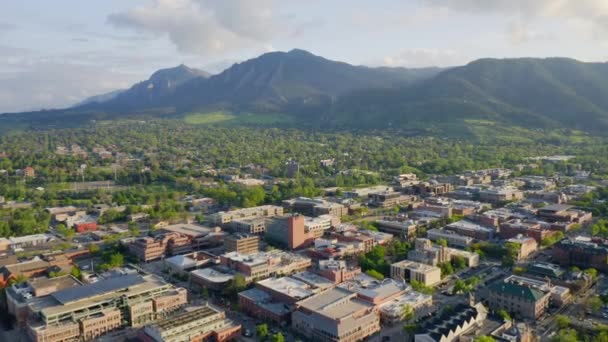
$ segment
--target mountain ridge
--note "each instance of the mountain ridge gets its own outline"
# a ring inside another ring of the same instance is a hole
[[[287,52],[272,52],[235,64],[218,74],[212,75],[183,65],[154,72],[148,80],[140,82],[106,101],[91,103],[69,109],[21,114],[41,123],[51,123],[54,115],[58,118],[66,116],[80,120],[102,120],[133,117],[174,117],[193,112],[216,111],[266,113],[279,113],[291,117],[296,124],[314,127],[373,128],[402,127],[421,127],[437,125],[464,125],[471,120],[487,120],[501,124],[538,128],[566,128],[603,132],[608,128],[608,63],[587,63],[567,58],[482,58],[461,66],[449,68],[427,68],[417,69],[357,66],[338,61],[333,61],[300,49],[294,49]]]

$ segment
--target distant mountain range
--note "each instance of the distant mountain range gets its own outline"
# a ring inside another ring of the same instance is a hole
[[[425,127],[437,125],[464,125],[472,120],[533,128],[570,128],[602,133],[608,129],[608,63],[586,63],[564,58],[481,59],[460,67],[416,69],[356,66],[323,58],[302,50],[292,50],[288,52],[273,52],[233,65],[215,76],[183,65],[157,71],[147,80],[136,84],[129,89],[96,96],[68,109],[1,115],[0,119],[41,126],[56,126],[67,121],[74,123],[103,119],[160,117],[177,117],[194,112],[225,111],[237,116],[241,113],[277,113],[290,117],[290,122],[314,127],[373,128],[400,127]]]

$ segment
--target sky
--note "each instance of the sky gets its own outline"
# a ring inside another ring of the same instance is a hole
[[[184,64],[216,74],[233,63],[255,57],[266,52],[299,48],[327,58],[359,65],[417,67],[462,65],[479,58],[542,57],[563,56],[591,62],[608,60],[608,0],[241,0],[21,0],[0,3],[0,113],[70,106],[90,96],[128,87],[159,69]]]

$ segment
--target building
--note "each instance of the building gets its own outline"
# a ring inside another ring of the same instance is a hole
[[[449,311],[445,310],[442,314],[427,320],[418,328],[414,338],[414,342],[447,342],[458,341],[460,336],[476,328],[481,327],[487,316],[488,312],[486,308],[480,303],[473,305],[460,304]]]
[[[181,223],[179,224],[169,225],[162,227],[161,232],[172,233],[176,233],[186,237],[191,241],[192,248],[199,249],[204,246],[210,246],[221,245],[223,239],[226,235],[219,226],[211,227],[189,223]]]
[[[255,279],[264,279],[272,276],[283,275],[288,275],[307,270],[311,265],[311,259],[300,255],[279,250],[270,250],[272,251],[246,255],[236,252],[227,253],[219,257],[221,265],[229,269],[244,275],[249,283]]]
[[[408,260],[404,260],[399,262],[391,264],[391,278],[399,280],[416,281],[428,286],[435,285],[441,281],[441,269],[437,267],[421,263]]]
[[[234,278],[236,272],[228,268],[222,267],[217,268],[208,268],[198,269],[190,272],[190,279],[192,283],[202,288],[206,288],[215,291],[220,291],[228,287]]]
[[[358,188],[346,191],[343,191],[343,198],[367,198],[371,193],[375,193],[387,191],[391,192],[395,190],[394,189],[385,185],[380,185],[376,186],[362,188]]]
[[[30,235],[18,237],[0,238],[0,251],[4,251],[9,250],[15,251],[21,249],[47,245],[48,244],[56,240],[54,236],[49,234],[33,234],[35,235]]]
[[[240,336],[241,325],[227,318],[224,311],[211,305],[207,305],[197,308],[188,308],[188,310],[154,323],[145,326],[139,338],[145,342],[199,342],[211,340],[218,342],[228,341]]]
[[[163,233],[165,234],[160,234],[155,237],[142,237],[136,239],[128,245],[129,248],[129,252],[143,262],[147,262],[169,256],[188,253],[192,251],[191,239],[184,235],[177,233]]]
[[[519,235],[515,237],[508,239],[507,242],[519,245],[517,260],[520,261],[526,259],[533,253],[538,249],[538,245],[535,239],[530,237],[526,237]]]
[[[279,216],[283,216],[283,208],[278,206],[268,205],[255,207],[240,209],[227,212],[219,212],[215,214],[210,215],[210,218],[213,223],[222,226],[226,225],[231,222],[237,220],[244,220],[258,218],[265,218]]]
[[[260,248],[260,241],[259,236],[255,235],[251,235],[239,233],[235,233],[224,238],[224,245],[226,252],[237,252],[243,254],[251,254],[259,252]]]
[[[459,258],[463,259],[468,267],[476,267],[479,263],[479,255],[475,253],[451,248],[438,245],[434,247],[429,239],[419,238],[415,240],[415,248],[408,252],[408,259],[414,261],[423,263],[434,266],[438,265],[445,262],[451,262]]]
[[[261,218],[245,219],[241,219],[235,220],[229,223],[227,227],[230,231],[238,233],[255,234],[263,234],[266,230],[266,218],[260,217]]]
[[[412,319],[417,320],[433,311],[433,304],[432,295],[423,294],[415,291],[410,290],[395,298],[389,300],[379,306],[379,311],[382,323],[389,325],[395,325],[405,320],[405,308],[407,307],[411,308],[413,315]]]
[[[348,214],[348,208],[341,204],[327,201],[320,198],[313,199],[304,197],[299,197],[297,198],[283,201],[283,206],[286,208],[303,215],[314,217],[322,215],[331,215],[337,217],[341,217]]]
[[[565,266],[575,266],[583,269],[590,268],[594,268],[602,272],[608,272],[608,244],[605,240],[598,238],[588,238],[580,236],[578,237],[565,239],[553,246],[552,251],[553,260],[560,265]]]
[[[12,279],[16,279],[20,277],[24,277],[28,278],[46,275],[50,270],[58,270],[68,274],[71,270],[72,261],[67,256],[63,254],[51,255],[43,256],[42,258],[37,256],[27,261],[20,262],[16,259],[10,263],[6,264],[0,268],[0,287],[6,286]]]
[[[239,303],[241,308],[250,315],[265,320],[273,321],[279,324],[289,323],[292,311],[295,309],[295,303],[309,297],[335,285],[327,279],[310,272],[301,272],[288,277],[275,278],[275,277],[260,281],[256,283],[256,287],[239,293]]]
[[[495,229],[489,228],[483,225],[467,220],[459,220],[459,221],[448,224],[444,229],[464,236],[468,236],[478,240],[489,240],[494,237]]]
[[[9,314],[15,318],[16,323],[20,326],[24,326],[30,313],[29,304],[34,300],[39,297],[47,296],[51,293],[65,289],[77,287],[83,285],[77,280],[69,275],[52,278],[44,277],[33,278],[28,280],[24,283],[19,283],[6,287],[6,307]]]
[[[503,309],[516,317],[526,319],[537,319],[545,313],[551,304],[558,306],[562,306],[572,298],[567,288],[553,285],[548,282],[514,275],[508,277],[501,281],[491,284],[480,291],[482,299],[492,308],[497,311]]]
[[[429,229],[427,232],[427,238],[432,241],[436,242],[440,240],[444,240],[447,241],[448,245],[463,248],[469,247],[473,243],[474,239],[468,236],[461,235],[456,233],[452,231],[439,229]]]
[[[381,231],[405,238],[415,236],[417,229],[417,225],[415,221],[411,220],[397,221],[379,220],[375,222],[378,226],[378,229]]]
[[[383,191],[381,192],[375,192],[368,195],[370,205],[376,207],[384,208],[388,208],[400,205],[411,202],[415,197],[403,195],[402,193],[393,191]]]
[[[35,176],[35,169],[33,167],[29,166],[28,166],[23,169],[23,175],[26,177],[30,178],[34,178]]]
[[[74,228],[77,233],[82,233],[92,231],[96,231],[98,227],[96,219],[90,216],[88,216],[82,220],[73,223]]]
[[[28,333],[31,339],[36,342],[55,342],[75,340],[79,338],[86,341],[92,340],[108,332],[119,329],[125,326],[141,326],[150,321],[164,317],[187,303],[187,291],[182,288],[176,288],[153,275],[144,276],[136,274],[116,276],[90,284],[54,292],[31,303],[30,308],[32,313],[28,321]]]
[[[491,203],[496,204],[520,200],[524,198],[524,193],[518,189],[514,187],[510,187],[494,187],[480,190],[478,196],[479,194],[479,200],[483,202],[487,202]]]
[[[292,315],[292,328],[299,333],[314,341],[325,342],[336,342],[359,341],[380,331],[380,319],[374,310],[374,306],[357,298],[357,294],[339,287],[335,287],[296,303],[296,308]]]
[[[555,204],[540,208],[538,211],[538,216],[543,220],[550,222],[563,222],[583,224],[590,221],[592,218],[592,213],[579,210],[575,209],[574,206],[562,204]]]
[[[341,283],[344,281],[354,278],[356,275],[361,273],[361,268],[354,266],[349,266],[346,261],[340,260],[335,260],[331,259],[329,260],[319,260],[318,265],[317,273],[322,276],[336,283]]]
[[[269,242],[281,245],[292,250],[307,247],[313,244],[316,237],[321,236],[324,230],[322,225],[312,225],[316,229],[311,229],[309,225],[307,228],[305,216],[299,215],[287,215],[270,219],[267,224],[265,237]]]
[[[557,233],[555,230],[550,230],[548,225],[541,222],[526,220],[515,219],[505,222],[500,225],[500,237],[503,239],[513,238],[519,236],[524,236],[534,238],[538,244],[541,244],[542,240]]]
[[[178,255],[171,257],[166,258],[162,261],[165,267],[171,274],[183,274],[197,268],[207,265],[211,264],[215,264],[219,259],[209,254],[202,252],[195,252],[183,255]]]

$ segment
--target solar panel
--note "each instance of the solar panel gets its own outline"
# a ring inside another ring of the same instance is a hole
[[[110,292],[140,284],[145,282],[142,276],[135,274],[133,275],[127,275],[114,277],[91,284],[83,286],[61,290],[54,293],[51,295],[59,302],[64,305],[68,303]]]

